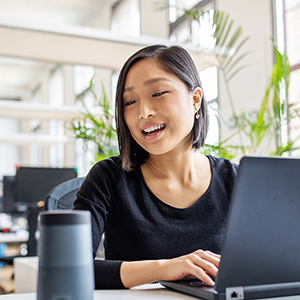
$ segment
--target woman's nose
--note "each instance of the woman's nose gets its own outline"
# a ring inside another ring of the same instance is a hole
[[[142,119],[146,119],[150,117],[155,115],[155,113],[154,109],[151,104],[149,100],[144,100],[140,101],[140,107],[139,118]]]

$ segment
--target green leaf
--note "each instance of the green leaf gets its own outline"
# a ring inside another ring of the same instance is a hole
[[[89,86],[84,92],[79,95],[77,95],[77,99],[82,103],[83,109],[79,116],[73,119],[67,127],[74,132],[76,139],[80,139],[83,140],[85,145],[90,142],[95,143],[100,152],[107,156],[110,152],[111,155],[118,155],[117,138],[116,129],[112,125],[114,122],[114,117],[111,111],[108,98],[104,86],[101,82],[102,88],[102,96],[98,100],[93,88],[94,80],[94,76],[90,81]],[[92,109],[89,109],[85,103],[84,98],[89,92],[95,100],[96,105],[101,108],[103,112],[103,115],[97,116],[93,114]]]

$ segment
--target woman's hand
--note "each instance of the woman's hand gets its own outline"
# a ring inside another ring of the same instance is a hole
[[[177,258],[172,259],[148,261],[124,262],[121,266],[121,279],[125,287],[129,288],[135,286],[161,280],[170,281],[185,279],[196,278],[211,286],[215,284],[209,275],[216,277],[220,260],[220,255],[208,251],[198,250],[194,252]]]
[[[214,285],[214,281],[210,277],[209,275],[216,277],[221,256],[217,254],[213,253],[209,251],[198,250],[193,253],[176,258],[168,260],[161,260],[162,265],[160,278],[162,278],[161,280],[171,281],[175,280],[197,278],[205,283],[210,286]]]

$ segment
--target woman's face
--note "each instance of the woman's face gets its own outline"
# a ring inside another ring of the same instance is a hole
[[[196,88],[194,92],[190,92],[182,81],[174,75],[162,69],[154,59],[145,59],[136,63],[127,74],[123,96],[124,114],[125,121],[132,136],[139,145],[151,154],[156,155],[163,154],[176,149],[191,147],[192,141],[191,133],[194,123],[195,106],[200,106],[200,102],[202,97],[202,92],[200,88]]]

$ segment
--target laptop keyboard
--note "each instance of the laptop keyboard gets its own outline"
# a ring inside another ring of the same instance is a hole
[[[196,280],[182,280],[178,281],[178,283],[188,286],[200,287],[207,286],[203,281],[198,280],[194,279]]]

